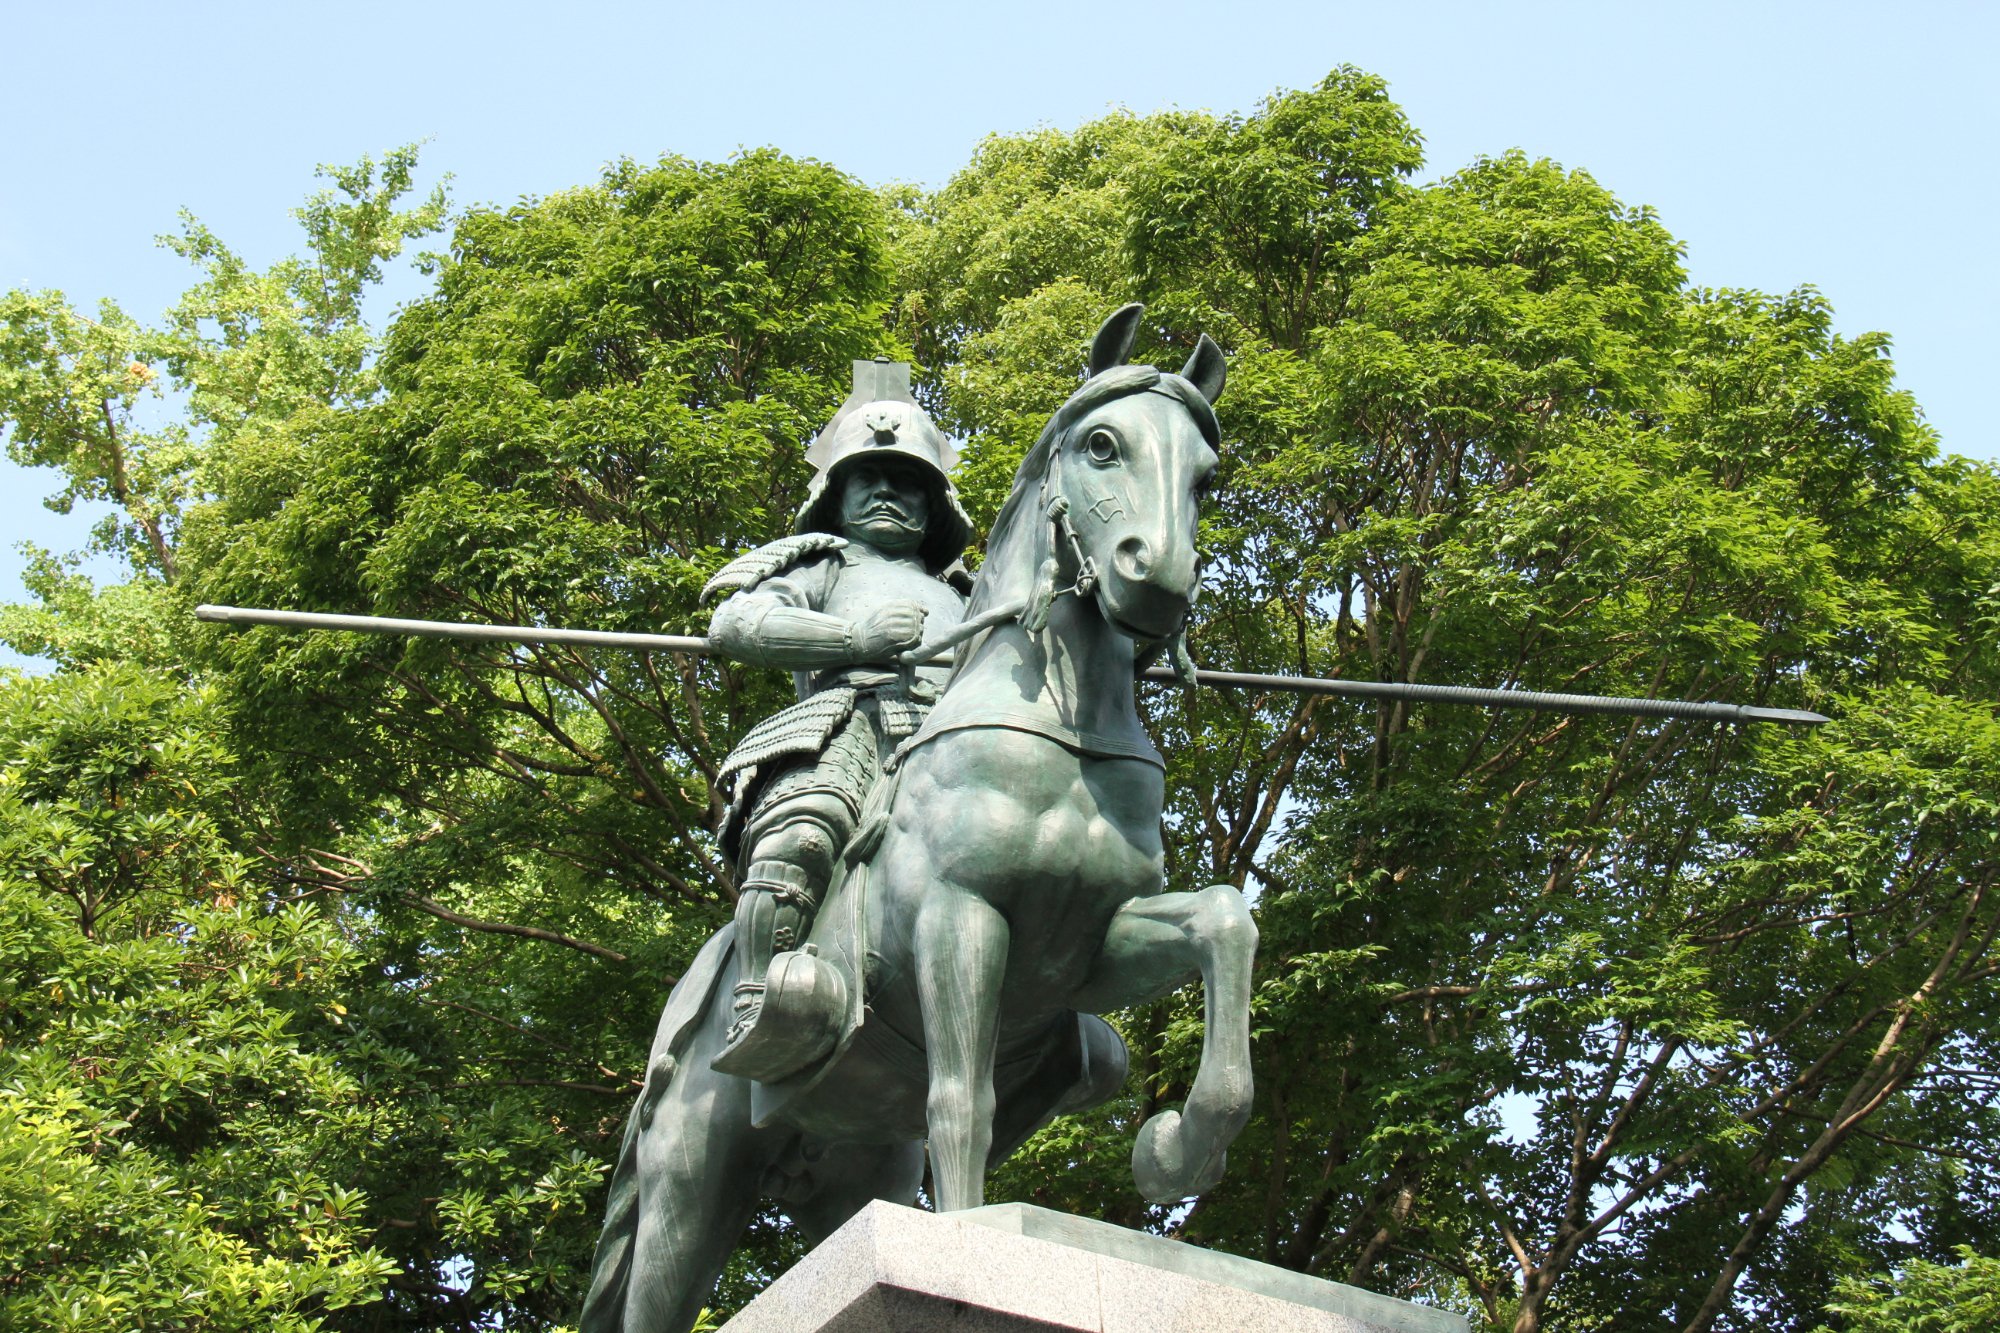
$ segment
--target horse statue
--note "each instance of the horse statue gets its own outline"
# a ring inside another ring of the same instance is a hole
[[[581,1325],[585,1333],[685,1333],[762,1198],[774,1199],[815,1245],[873,1199],[915,1202],[929,1142],[933,1199],[940,1212],[981,1206],[987,1170],[1053,1118],[1110,1100],[1128,1072],[1124,1044],[1099,1014],[1160,998],[1198,976],[1205,986],[1205,1032],[1197,1076],[1184,1106],[1145,1122],[1132,1152],[1135,1181],[1149,1201],[1173,1202],[1213,1186],[1252,1105],[1248,1018],[1256,926],[1235,887],[1165,892],[1161,832],[1165,765],[1137,718],[1135,674],[1162,651],[1191,679],[1183,634],[1198,580],[1196,510],[1216,471],[1223,354],[1205,334],[1179,375],[1127,364],[1142,308],[1126,306],[1093,339],[1087,380],[1054,415],[1022,463],[991,533],[948,688],[876,789],[807,941],[771,962],[765,1013],[816,1037],[797,1072],[758,1083],[710,1068],[727,1037],[736,968],[729,925],[710,939],[668,998],[620,1151]]]

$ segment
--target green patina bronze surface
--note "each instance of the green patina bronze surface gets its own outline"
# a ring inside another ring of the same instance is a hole
[[[1179,375],[1125,364],[1141,310],[1114,313],[1092,344],[1087,382],[1059,409],[1021,467],[967,601],[956,562],[969,531],[949,484],[950,446],[907,395],[906,369],[860,362],[854,393],[808,455],[821,467],[793,537],[723,570],[710,641],[716,651],[796,673],[801,702],[748,733],[731,761],[725,843],[745,873],[737,919],[709,942],[669,997],[618,1161],[582,1327],[595,1333],[678,1333],[691,1325],[744,1226],[764,1200],[775,1200],[816,1244],[870,1200],[914,1201],[928,1143],[936,1202],[946,1212],[982,1206],[987,1169],[1052,1118],[1114,1096],[1127,1074],[1123,1042],[1096,1014],[1156,998],[1198,977],[1206,984],[1205,1048],[1186,1106],[1148,1121],[1134,1150],[1134,1179],[1148,1199],[1173,1201],[1213,1185],[1251,1105],[1248,1018],[1255,925],[1234,887],[1163,892],[1163,763],[1136,715],[1135,672],[1154,654],[1187,666],[1180,640],[1196,584],[1195,509],[1215,470],[1222,355],[1206,337]],[[953,669],[922,664],[956,645]]]

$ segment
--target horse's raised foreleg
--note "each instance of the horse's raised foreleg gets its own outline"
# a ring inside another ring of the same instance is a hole
[[[1210,1188],[1222,1175],[1226,1150],[1249,1117],[1252,1095],[1248,1021],[1257,930],[1240,893],[1230,885],[1216,885],[1195,893],[1168,893],[1129,900],[1115,916],[1096,967],[1071,1004],[1082,1012],[1105,1012],[1152,1000],[1171,992],[1200,974],[1205,990],[1203,1049],[1196,1079],[1182,1111],[1157,1113],[1141,1128],[1133,1153],[1134,1176],[1143,1195],[1153,1202],[1171,1202]]]
[[[1010,937],[1004,918],[985,900],[964,892],[943,888],[927,896],[918,912],[913,943],[928,1060],[927,1124],[936,1206],[941,1213],[981,1206],[996,1104],[993,1075],[999,1016],[999,997]]]

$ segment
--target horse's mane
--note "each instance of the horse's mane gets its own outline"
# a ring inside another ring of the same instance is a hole
[[[1179,375],[1164,373],[1149,365],[1116,366],[1090,378],[1054,413],[1020,463],[1008,495],[994,521],[965,616],[969,620],[1011,600],[1025,600],[1044,552],[1043,543],[1049,524],[1040,507],[1041,485],[1061,444],[1076,422],[1106,403],[1138,392],[1155,391],[1177,399],[1185,406],[1212,448],[1220,438],[1213,407],[1194,385]],[[970,662],[990,630],[973,637],[957,650],[958,665]]]

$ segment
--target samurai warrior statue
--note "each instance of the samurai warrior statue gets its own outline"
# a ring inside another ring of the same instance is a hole
[[[710,623],[710,648],[739,661],[793,671],[800,701],[749,730],[720,770],[728,798],[720,840],[740,871],[734,940],[740,963],[728,1046],[712,1063],[718,1071],[754,1079],[776,1078],[793,1065],[787,1033],[759,1031],[758,1022],[772,958],[800,946],[883,767],[899,743],[917,731],[949,672],[942,666],[901,667],[897,657],[962,621],[970,580],[959,562],[971,529],[949,477],[956,450],[910,395],[907,365],[879,360],[854,364],[854,391],[806,453],[817,470],[791,535],[736,559],[711,579],[703,595],[727,594]]]

